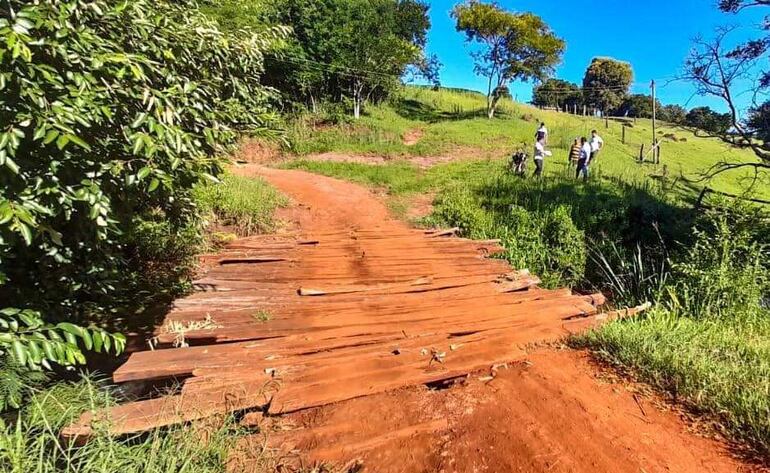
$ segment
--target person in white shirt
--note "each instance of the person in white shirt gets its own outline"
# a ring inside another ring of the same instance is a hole
[[[537,130],[535,136],[536,143],[538,141],[543,141],[544,145],[547,144],[548,136],[548,131],[546,127],[544,122],[541,122],[540,126]]]
[[[581,138],[580,158],[578,159],[577,166],[576,179],[580,178],[581,174],[583,174],[583,179],[586,180],[588,179],[588,166],[592,159],[592,147],[590,143],[588,143],[586,137]]]
[[[536,168],[533,176],[538,177],[542,175],[544,160],[546,156],[550,156],[553,154],[551,152],[545,149],[545,144],[543,139],[541,139],[536,141],[534,155],[533,157]]]
[[[591,149],[591,160],[595,159],[598,155],[601,150],[603,149],[604,143],[603,139],[599,136],[597,130],[592,130],[591,135],[590,145]]]

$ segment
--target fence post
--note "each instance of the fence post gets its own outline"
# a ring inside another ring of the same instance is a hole
[[[605,128],[608,129],[609,127],[609,123],[608,118],[609,117],[605,116]]]
[[[662,143],[658,140],[656,140],[657,147],[656,148],[655,155],[656,153],[656,164],[660,164],[661,144]]]
[[[622,126],[622,144],[625,144],[626,142],[626,127],[624,123]]]
[[[644,162],[644,143],[641,144],[641,145],[639,157],[639,162],[642,163]]]

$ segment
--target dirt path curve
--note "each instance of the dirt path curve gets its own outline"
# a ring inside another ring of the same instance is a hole
[[[733,459],[723,444],[690,434],[685,424],[673,413],[660,411],[650,400],[635,395],[625,385],[601,380],[586,354],[569,350],[540,349],[529,352],[525,360],[501,369],[493,380],[481,373],[442,390],[420,386],[372,395],[289,414],[279,420],[285,432],[273,435],[273,443],[298,451],[312,460],[342,462],[361,459],[367,471],[378,472],[687,472],[720,472],[753,471],[750,467]],[[236,169],[237,174],[263,177],[292,198],[296,205],[281,215],[308,233],[374,226],[403,229],[405,225],[390,218],[384,205],[368,191],[356,185],[298,171],[279,171],[250,165]]]

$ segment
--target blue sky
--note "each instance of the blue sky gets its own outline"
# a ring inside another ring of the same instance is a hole
[[[740,25],[741,29],[734,36],[736,40],[757,35],[756,28],[770,11],[766,8],[757,8],[734,15],[722,13],[716,8],[716,0],[585,0],[581,1],[561,0],[499,0],[499,4],[510,11],[530,11],[542,17],[567,44],[562,64],[557,68],[556,77],[580,84],[586,68],[594,56],[609,56],[632,63],[635,76],[632,93],[649,93],[649,82],[654,78],[658,84],[658,96],[664,104],[671,103],[687,104],[688,108],[705,104],[719,110],[726,109],[720,99],[694,96],[694,89],[690,84],[679,82],[665,83],[678,74],[695,36],[710,37],[718,25]],[[486,82],[473,74],[473,62],[463,35],[455,31],[454,21],[448,13],[459,0],[430,0],[430,13],[432,24],[427,48],[428,52],[437,54],[443,65],[441,76],[442,85],[486,91]],[[530,101],[532,84],[515,83],[511,85],[511,92],[520,101]],[[743,94],[742,106],[748,105],[751,94]]]

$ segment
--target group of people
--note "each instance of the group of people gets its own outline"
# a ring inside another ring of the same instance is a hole
[[[588,177],[589,171],[589,166],[598,156],[604,145],[604,141],[599,135],[597,130],[592,130],[590,139],[583,137],[575,139],[569,153],[569,163],[576,166],[576,179],[582,176],[585,181]],[[535,166],[534,176],[541,176],[543,171],[545,158],[552,156],[552,153],[546,149],[548,138],[548,130],[545,123],[541,123],[535,134],[535,146],[533,160],[534,158]]]

